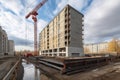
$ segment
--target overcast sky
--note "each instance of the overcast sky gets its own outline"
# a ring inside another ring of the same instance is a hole
[[[40,33],[40,32],[57,14],[58,13],[63,9],[66,4],[69,4],[83,14],[84,14],[84,42],[85,44],[90,43],[95,43],[108,41],[112,39],[113,38],[120,38],[120,0],[48,0],[43,7],[39,9],[38,14],[39,12],[38,21],[38,33]],[[33,50],[33,35],[34,31],[33,22],[31,18],[30,17],[27,21],[25,18],[25,15],[35,7],[41,0],[0,0],[0,24],[4,30],[6,30],[9,39],[11,39],[15,41],[15,46],[16,50],[20,50],[27,49]]]

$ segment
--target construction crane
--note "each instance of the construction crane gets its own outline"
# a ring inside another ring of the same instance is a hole
[[[44,5],[46,1],[47,2],[49,0],[44,0],[38,4],[32,11],[28,13],[25,17],[27,20],[31,15],[34,22],[34,54],[35,56],[38,55],[37,46],[37,18],[38,12],[37,14],[38,9]]]

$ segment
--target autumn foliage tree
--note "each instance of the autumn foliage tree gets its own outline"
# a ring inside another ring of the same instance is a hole
[[[111,53],[119,53],[120,51],[120,46],[118,45],[118,41],[115,39],[114,39],[108,43],[108,51]]]

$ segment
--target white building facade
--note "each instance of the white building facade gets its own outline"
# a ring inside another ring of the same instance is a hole
[[[108,45],[109,47],[108,42],[102,42],[104,43],[92,44],[88,44],[84,45],[84,52],[87,54],[93,54],[102,53],[100,54],[104,53],[108,53]]]
[[[14,45],[14,41],[12,40],[8,40],[8,54],[10,55],[14,55],[15,51],[14,53],[15,50]]]
[[[4,55],[9,55],[9,51],[10,51],[11,55],[12,53],[11,52],[14,52],[14,49],[11,49],[11,48],[14,48],[14,41],[11,42],[11,39],[9,43],[8,37],[6,31],[2,29],[2,27],[0,26],[0,55],[4,56]],[[12,50],[12,51],[9,50]],[[10,45],[9,44],[10,43]],[[13,44],[12,44],[13,43]],[[9,48],[10,48],[10,49]],[[14,53],[13,53],[14,54]]]

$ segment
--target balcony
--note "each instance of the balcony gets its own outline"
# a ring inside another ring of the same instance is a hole
[[[67,30],[65,30],[65,34],[67,34]]]
[[[65,41],[67,38],[67,36],[65,36]]]
[[[67,23],[65,26],[65,30],[67,30]]]
[[[68,29],[68,33],[70,34],[70,30],[71,31],[69,27]]]
[[[68,23],[68,27],[69,29],[71,25],[69,24],[71,23]]]
[[[68,23],[70,20],[70,18],[68,18]]]
[[[67,17],[67,13],[65,13],[65,19]]]
[[[65,19],[65,24],[67,21],[67,19]]]
[[[65,11],[66,12],[69,10],[66,8]]]
[[[67,41],[65,41],[65,46],[67,46]]]
[[[70,17],[70,12],[68,12],[68,16]]]
[[[82,27],[81,30],[84,31],[84,27]]]
[[[68,6],[68,11],[70,11],[70,8]]]

